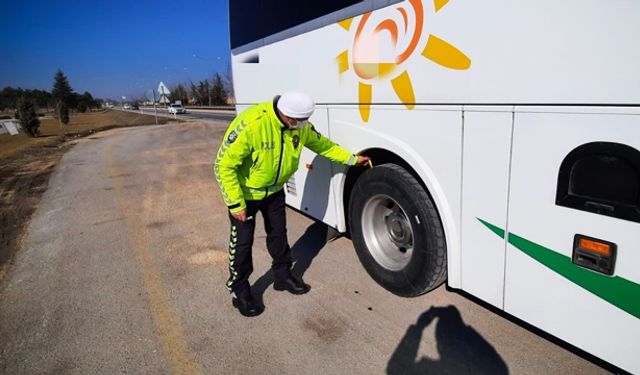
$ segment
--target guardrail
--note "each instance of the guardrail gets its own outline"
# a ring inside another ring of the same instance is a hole
[[[234,111],[236,110],[235,106],[185,106],[186,109],[191,109],[210,110],[225,110]]]
[[[185,109],[206,110],[219,110],[234,111],[236,110],[235,106],[185,106]],[[162,105],[158,105],[155,107],[159,110],[168,108],[167,107],[167,106]],[[140,108],[155,108],[152,106],[146,105],[144,106],[140,106]]]

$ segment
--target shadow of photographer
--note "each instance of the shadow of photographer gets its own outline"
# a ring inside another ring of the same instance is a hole
[[[453,306],[433,307],[421,314],[416,323],[410,326],[388,362],[386,374],[441,374],[445,373],[460,374],[508,374],[508,369],[505,363],[493,347],[475,330],[464,323],[459,311]],[[435,331],[436,344],[440,359],[434,359],[427,357],[417,358],[418,352],[424,329],[435,320],[437,320]]]
[[[328,226],[321,222],[314,222],[296,242],[291,249],[293,265],[291,271],[294,276],[302,277],[308,269],[317,255],[327,242]],[[265,291],[274,282],[272,271],[269,270],[255,281],[251,288],[252,293],[254,297],[259,303],[263,303],[263,296]]]

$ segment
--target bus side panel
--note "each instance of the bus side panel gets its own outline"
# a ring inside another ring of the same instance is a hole
[[[597,114],[598,109],[591,109],[589,114],[567,113],[576,110],[568,109],[563,113],[555,113],[515,113],[514,137],[509,210],[509,245],[507,249],[505,300],[506,311],[552,334],[632,373],[640,373],[637,339],[640,335],[640,313],[632,305],[640,296],[636,294],[640,281],[640,223],[556,205],[556,190],[560,166],[567,155],[578,146],[592,142],[616,142],[640,150],[640,117],[636,115]],[[617,258],[614,275],[609,276],[577,266],[571,262],[574,238],[577,233],[617,244]],[[612,278],[623,278],[628,282],[611,284]]]
[[[567,0],[563,1],[450,1],[436,12],[432,1],[422,1],[423,28],[413,52],[405,61],[383,77],[361,78],[354,65],[356,34],[365,16],[355,16],[348,29],[336,23],[234,56],[233,63],[236,99],[240,103],[259,102],[287,89],[298,88],[307,91],[318,103],[355,103],[359,101],[359,87],[360,83],[372,86],[372,101],[378,103],[402,103],[390,82],[404,73],[412,83],[416,103],[555,103],[640,104],[640,72],[637,68],[640,52],[638,48],[640,1]],[[370,62],[392,62],[403,51],[415,35],[416,13],[408,1],[373,11],[363,24],[361,40],[372,34],[378,38]],[[446,54],[428,57],[424,55],[432,35],[438,37],[465,55],[469,62],[458,69],[447,68]],[[397,25],[405,24],[398,9],[402,7],[407,15],[407,29],[399,28],[397,44],[388,32],[375,33],[375,28],[386,20],[394,20]],[[339,56],[347,56],[341,68],[337,61]]]
[[[511,146],[512,112],[474,112],[465,110],[464,123],[462,208],[462,289],[501,309],[503,308],[504,264],[504,256],[505,240],[486,230],[480,220],[489,221],[503,228],[506,226],[509,167]]]
[[[390,150],[401,158],[413,168],[427,187],[434,201],[444,227],[447,245],[448,267],[448,282],[451,287],[459,288],[459,250],[460,204],[462,137],[462,117],[461,108],[452,106],[447,108],[418,106],[412,111],[397,106],[371,106],[371,121],[365,125],[361,124],[359,108],[355,106],[343,106],[330,109],[330,131],[332,139],[353,152],[358,152],[372,148]],[[342,194],[344,186],[336,186],[336,190]],[[373,160],[374,166],[378,162]]]
[[[299,163],[300,167],[285,186],[287,204],[335,228],[339,228],[335,196],[331,181],[332,175],[332,166],[329,160],[305,148],[302,152]],[[310,120],[317,131],[328,137],[328,109],[319,106]]]

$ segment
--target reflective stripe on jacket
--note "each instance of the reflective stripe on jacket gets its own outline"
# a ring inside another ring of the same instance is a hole
[[[355,164],[357,157],[319,133],[310,123],[299,129],[290,129],[282,123],[275,111],[278,96],[273,101],[257,104],[245,110],[234,119],[225,134],[214,164],[215,175],[225,203],[233,213],[246,209],[245,200],[261,200],[283,188],[284,184],[298,168],[299,160],[302,148],[306,147],[318,154],[338,163],[350,165]]]

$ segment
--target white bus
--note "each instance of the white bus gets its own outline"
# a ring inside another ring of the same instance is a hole
[[[305,150],[299,171],[287,184],[287,204],[343,232],[349,233],[362,264],[377,283],[399,296],[419,296],[446,281],[451,288],[461,289],[518,318],[627,371],[640,373],[640,88],[640,2],[629,0],[500,1],[436,0],[330,0],[313,2],[294,0],[234,0],[229,2],[233,77],[238,111],[290,89],[302,89],[319,103],[311,121],[318,130],[347,148],[372,157],[374,168],[343,168]]]

